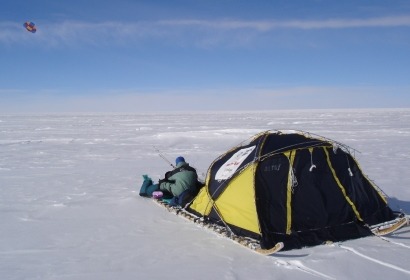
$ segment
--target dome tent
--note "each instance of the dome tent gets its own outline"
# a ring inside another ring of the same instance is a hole
[[[362,172],[349,147],[334,141],[299,131],[267,131],[256,135],[247,141],[221,155],[209,167],[204,186],[188,207],[188,211],[203,217],[212,222],[224,225],[235,235],[249,237],[259,240],[262,248],[270,248],[278,242],[284,242],[284,250],[316,245],[329,241],[338,241],[362,237],[372,234],[369,226],[393,220],[395,217],[380,189],[371,182]]]

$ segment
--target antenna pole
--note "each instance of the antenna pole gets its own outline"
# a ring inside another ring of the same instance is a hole
[[[153,145],[153,147],[160,157],[165,161],[173,167],[171,168],[177,168],[163,155],[157,147]]]

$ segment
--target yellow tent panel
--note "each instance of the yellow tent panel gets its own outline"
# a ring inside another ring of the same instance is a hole
[[[221,215],[225,222],[250,231],[260,234],[260,229],[257,214],[255,201],[254,172],[256,167],[256,163],[253,163],[231,180],[225,190],[216,201],[216,207],[220,215]]]
[[[211,210],[213,205],[213,201],[211,201],[210,196],[208,192],[208,187],[204,186],[200,191],[191,205],[190,208],[191,209],[197,212],[203,216],[207,216]]]

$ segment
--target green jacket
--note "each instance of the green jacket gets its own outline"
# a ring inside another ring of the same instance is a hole
[[[178,196],[184,191],[188,189],[195,190],[197,181],[197,174],[194,168],[190,167],[188,163],[184,162],[180,162],[173,171],[170,171],[171,175],[165,181],[160,184],[160,190],[171,192],[173,196]]]

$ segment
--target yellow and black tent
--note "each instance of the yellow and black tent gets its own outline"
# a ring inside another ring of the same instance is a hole
[[[327,241],[340,241],[370,235],[369,226],[394,219],[394,215],[380,189],[371,182],[362,172],[349,147],[325,138],[298,131],[267,131],[256,135],[247,141],[223,154],[214,161],[209,168],[204,186],[189,206],[188,210],[212,222],[224,225],[236,235],[251,237],[260,240],[261,248],[269,248],[281,241],[285,244],[285,250],[321,244]]]

